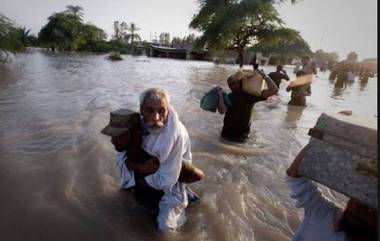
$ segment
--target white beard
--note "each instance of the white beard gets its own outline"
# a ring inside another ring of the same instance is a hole
[[[156,127],[152,128],[148,126],[147,128],[149,133],[152,134],[157,135],[161,132],[162,128],[163,127]]]

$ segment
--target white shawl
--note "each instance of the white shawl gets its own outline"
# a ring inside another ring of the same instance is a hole
[[[160,165],[159,169],[155,173],[145,177],[147,183],[154,188],[162,190],[171,190],[173,186],[177,183],[180,173],[183,161],[191,162],[191,154],[189,137],[187,131],[183,125],[179,120],[178,115],[170,105],[169,108],[168,119],[167,121],[158,134],[151,133],[143,139],[143,149],[151,155],[155,156],[159,159]]]

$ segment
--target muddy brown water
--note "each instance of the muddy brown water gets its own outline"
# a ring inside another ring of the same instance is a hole
[[[237,70],[237,66],[217,65],[207,62],[124,56],[124,61],[110,62],[103,55],[81,54],[57,54],[40,51],[31,51],[17,55],[13,63],[0,65],[0,188],[0,240],[131,240],[214,240],[218,241],[237,240],[256,240],[265,241],[290,240],[302,218],[302,211],[295,209],[285,182],[285,170],[300,148],[309,141],[307,133],[322,112],[351,110],[355,113],[377,117],[377,78],[370,79],[367,84],[357,81],[340,90],[334,89],[334,84],[328,80],[328,73],[319,73],[312,86],[312,96],[307,99],[308,108],[287,107],[290,93],[285,91],[286,83],[282,83],[280,91],[281,102],[277,108],[271,108],[264,102],[256,104],[251,133],[252,137],[247,144],[240,145],[221,142],[219,135],[223,120],[222,115],[201,110],[199,106],[200,99],[207,90],[217,85],[227,88],[225,81],[227,76]],[[98,132],[108,123],[109,112],[121,107],[138,110],[138,98],[143,89],[159,85],[170,92],[173,105],[189,132],[192,144],[193,162],[205,171],[207,178],[190,186],[201,195],[201,204],[187,208],[189,221],[178,234],[163,235],[156,231],[154,216],[136,204],[127,191],[119,190],[119,181],[114,160],[114,151],[109,139]],[[323,188],[324,195],[344,207],[345,197]],[[292,66],[286,66],[286,70],[293,79]],[[274,65],[263,68],[267,73],[275,69]]]

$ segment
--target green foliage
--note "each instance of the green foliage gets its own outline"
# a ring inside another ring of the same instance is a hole
[[[39,35],[39,40],[47,46],[51,46],[59,49],[60,50],[76,50],[79,46],[84,44],[85,42],[82,32],[83,26],[81,20],[78,16],[66,13],[65,11],[60,13],[56,13],[52,15],[48,18],[48,23],[40,30]]]
[[[37,37],[30,34],[30,29],[15,27],[17,25],[0,13],[0,50],[4,50],[15,51],[20,50],[28,46],[34,46],[38,45],[45,47],[66,51],[79,51],[102,52],[118,51],[123,54],[132,53],[132,46],[126,43],[128,39],[131,42],[140,41],[140,36],[135,32],[139,30],[136,25],[132,23],[130,27],[124,22],[120,24],[116,20],[114,25],[118,28],[117,38],[114,37],[112,41],[106,41],[106,34],[103,30],[92,24],[88,24],[83,23],[83,8],[79,6],[73,6],[69,5],[65,11],[55,13],[48,17],[48,22],[41,29]],[[127,31],[131,31],[131,35],[127,35]]]
[[[106,37],[106,33],[101,29],[91,24],[84,24],[82,28],[82,37],[85,41],[85,43],[80,46],[79,46],[78,50],[82,50],[94,52],[102,52],[101,49],[106,48],[106,43],[105,41]]]
[[[264,0],[199,0],[200,6],[200,12],[194,16],[190,24],[190,27],[201,31],[203,34],[197,43],[198,48],[205,46],[212,50],[222,51],[230,49],[236,50],[239,53],[240,65],[242,65],[243,53],[245,47],[252,47],[263,42],[267,42],[274,44],[285,39],[291,40],[295,39],[299,36],[299,32],[283,27],[283,22],[273,5],[284,1]]]
[[[275,54],[281,56],[294,57],[309,56],[313,55],[308,44],[300,35],[298,32],[291,29],[281,29],[280,31],[286,32],[287,31],[292,32],[289,34],[284,33],[284,37],[282,38],[277,35],[278,38],[274,41],[262,41],[255,45],[253,49],[255,51],[260,52],[264,54]]]
[[[201,50],[202,49],[195,45],[199,39],[198,37],[197,37],[193,34],[189,34],[189,35],[182,38],[178,37],[173,37],[172,41],[171,42],[171,46],[176,48],[189,49],[193,50],[193,49],[197,50]]]
[[[131,23],[130,26],[127,27],[127,29],[130,33],[125,35],[125,38],[126,42],[130,42],[133,45],[135,42],[136,39],[139,43],[141,40],[141,38],[136,32],[141,29],[137,27],[135,23]]]
[[[15,23],[6,17],[4,15],[0,14],[0,50],[15,51],[21,50],[26,47],[26,43],[23,39],[22,33],[22,29],[18,28]]]
[[[83,16],[83,10],[84,10],[81,6],[77,5],[76,6],[72,5],[69,5],[65,7],[67,8],[66,13],[71,14],[78,17],[82,20]]]
[[[122,41],[123,41],[127,33],[128,27],[127,23],[124,22],[124,21],[120,23],[119,21],[114,21],[114,35],[112,37],[113,40]]]
[[[56,48],[60,50],[66,50],[70,51],[77,50],[93,50],[100,46],[105,44],[102,41],[106,40],[106,35],[103,30],[91,24],[84,24],[82,21],[82,15],[81,11],[84,9],[79,6],[67,6],[68,10],[58,13],[53,14],[48,19],[48,23],[39,31],[39,40],[44,46]]]

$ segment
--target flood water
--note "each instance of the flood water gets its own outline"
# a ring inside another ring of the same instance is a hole
[[[219,134],[223,123],[223,116],[200,109],[199,102],[204,93],[217,84],[227,88],[226,81],[227,76],[237,70],[238,66],[226,65],[216,65],[206,62],[125,56],[123,61],[115,62],[108,61],[104,55],[80,54],[57,54],[40,51],[31,51],[16,56],[15,62],[0,66],[0,191],[0,240],[16,240],[129,240],[212,240],[219,241],[252,240],[267,241],[290,240],[302,219],[302,211],[296,210],[289,195],[285,180],[286,169],[299,150],[309,139],[307,133],[322,112],[335,112],[352,109],[353,113],[377,117],[377,78],[369,79],[367,84],[356,81],[342,90],[335,90],[326,73],[319,73],[312,86],[312,96],[307,99],[308,108],[288,107],[290,93],[285,91],[286,85],[283,81],[280,88],[281,104],[276,108],[269,108],[265,102],[256,103],[250,141],[242,146],[220,142]],[[187,208],[188,221],[179,234],[163,235],[157,232],[155,226],[155,217],[135,203],[128,192],[119,189],[119,178],[115,166],[114,151],[109,138],[99,132],[109,122],[109,112],[122,107],[138,110],[139,95],[145,88],[160,86],[166,88],[171,95],[172,104],[187,128],[191,139],[194,164],[203,169],[207,176],[201,182],[189,185],[202,196],[200,204]],[[327,189],[323,189],[328,198],[343,206],[346,198]],[[275,69],[274,65],[263,68],[267,73]],[[292,80],[292,66],[285,67]]]

